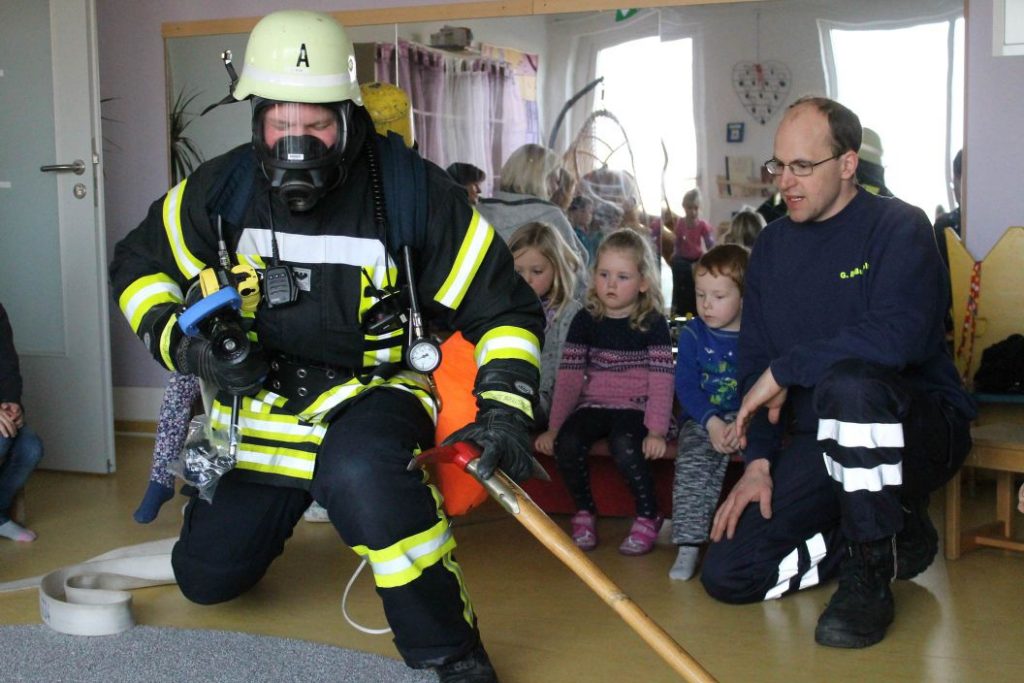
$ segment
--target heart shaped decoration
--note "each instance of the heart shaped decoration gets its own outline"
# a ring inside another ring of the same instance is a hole
[[[783,106],[791,85],[791,75],[789,69],[784,64],[775,61],[760,62],[740,62],[734,66],[732,74],[733,87],[746,111],[757,121],[763,125]]]

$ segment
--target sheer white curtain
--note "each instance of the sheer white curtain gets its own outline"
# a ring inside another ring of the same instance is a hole
[[[470,55],[455,54],[400,40],[397,48],[392,44],[377,44],[376,76],[379,81],[393,83],[397,61],[398,85],[409,94],[414,113],[415,134],[420,154],[443,167],[455,162],[470,163],[484,170],[488,176],[483,188],[484,194],[490,194],[492,183],[505,159],[514,149],[527,142],[535,142],[537,126],[535,107],[528,107],[518,89],[512,66],[499,60]]]

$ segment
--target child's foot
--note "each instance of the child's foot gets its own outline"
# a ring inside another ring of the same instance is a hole
[[[586,510],[580,510],[571,518],[572,530],[572,539],[576,546],[582,550],[586,551],[593,550],[596,546],[598,541],[596,531],[596,520],[594,514]]]
[[[637,516],[627,536],[619,547],[619,553],[630,556],[636,556],[649,553],[653,549],[658,533],[663,522],[662,517],[648,518]]]
[[[699,551],[699,546],[693,545],[680,545],[678,552],[677,557],[669,573],[670,578],[674,580],[685,581],[690,579],[695,575]]]
[[[173,497],[174,493],[174,486],[167,486],[155,481],[150,481],[142,501],[137,509],[133,514],[134,520],[141,524],[146,524],[152,522],[157,516],[162,505]]]
[[[313,501],[304,513],[303,516],[306,521],[313,522],[329,522],[328,512],[325,508],[315,501]]]
[[[18,542],[29,542],[34,541],[37,537],[36,533],[21,526],[11,519],[0,526],[0,536],[8,538]]]

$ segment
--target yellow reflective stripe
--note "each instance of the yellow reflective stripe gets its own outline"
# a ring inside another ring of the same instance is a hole
[[[206,266],[190,252],[185,242],[181,221],[181,204],[188,178],[167,192],[164,200],[162,209],[164,226],[169,244],[180,272],[190,281]]]
[[[170,353],[170,344],[173,330],[177,325],[179,315],[175,313],[170,317],[161,333],[159,346],[161,357],[166,367],[176,369],[175,362]]]
[[[430,390],[429,385],[424,375],[417,373],[402,371],[395,376],[388,383],[389,387],[408,392],[416,396],[436,426],[438,417],[437,404]]]
[[[352,548],[355,552],[367,559],[373,571],[376,585],[381,588],[392,588],[408,584],[420,576],[425,569],[435,564],[455,549],[456,544],[447,519],[442,519],[429,529],[406,538],[384,549],[374,550],[362,545]]]
[[[521,411],[531,418],[533,417],[532,407],[529,401],[518,395],[509,392],[497,391],[485,391],[480,394],[480,399],[493,400],[499,402]]]
[[[245,397],[239,415],[239,426],[243,439],[247,435],[271,440],[282,443],[309,443],[317,445],[321,442],[326,432],[326,426],[302,421],[295,416],[286,413],[272,414],[254,411],[251,407],[253,400]],[[211,412],[211,424],[226,429],[231,417],[231,406],[215,400]]]
[[[367,390],[382,386],[387,386],[415,393],[436,424],[436,407],[430,395],[426,379],[420,374],[407,371],[402,371],[389,378],[374,376],[365,385],[357,378],[353,378],[341,385],[335,386],[318,396],[298,417],[309,422],[317,422],[337,406]]]
[[[287,449],[261,446],[240,446],[238,451],[236,467],[240,469],[244,469],[292,477],[302,479],[312,479],[315,469],[316,453],[306,453]]]
[[[119,307],[130,324],[132,331],[137,333],[143,318],[154,306],[164,303],[182,303],[184,299],[182,292],[177,283],[162,272],[141,277],[131,283],[121,294],[118,301]]]
[[[457,309],[474,278],[494,236],[494,230],[480,215],[474,208],[471,223],[461,245],[455,262],[447,278],[434,298],[441,304],[451,309]]]
[[[450,554],[443,557],[443,566],[450,571],[455,577],[459,586],[461,598],[464,606],[463,613],[463,617],[471,627],[475,627],[476,622],[473,607],[460,565],[459,565]]]
[[[478,368],[495,359],[517,359],[529,362],[536,367],[540,369],[540,346],[538,337],[524,328],[510,326],[501,326],[490,330],[482,336],[475,348],[475,357]]]
[[[368,388],[382,384],[385,380],[375,377],[367,385],[363,385],[358,378],[352,378],[345,383],[331,388],[318,396],[303,412],[298,415],[299,418],[310,422],[319,420],[334,408],[349,399],[361,393]]]
[[[402,361],[402,345],[373,350],[368,350],[364,352],[362,362],[364,366],[377,366],[386,363],[397,363]]]
[[[265,270],[266,266],[265,262],[262,256],[258,254],[241,254],[235,253],[236,258],[240,264],[248,265],[258,270]]]
[[[377,290],[383,290],[388,283],[396,283],[398,278],[398,267],[392,264],[385,268],[379,261],[375,264],[368,264],[360,266],[366,273]],[[358,313],[360,322],[362,322],[366,311],[373,305],[379,301],[378,297],[368,292],[366,275],[360,274],[360,297]],[[388,263],[392,263],[389,256]]]

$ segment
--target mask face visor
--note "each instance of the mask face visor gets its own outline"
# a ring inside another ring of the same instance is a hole
[[[320,167],[337,163],[345,147],[347,136],[346,118],[342,116],[338,108],[316,104],[294,103],[275,103],[260,109],[256,127],[258,145],[265,159],[280,168],[305,169]]]
[[[348,140],[349,103],[326,105],[317,104],[272,102],[268,104],[259,103],[254,120],[254,139],[257,155],[273,188],[284,197],[293,211],[307,211],[313,208],[321,196],[338,182],[341,174],[341,163]]]

